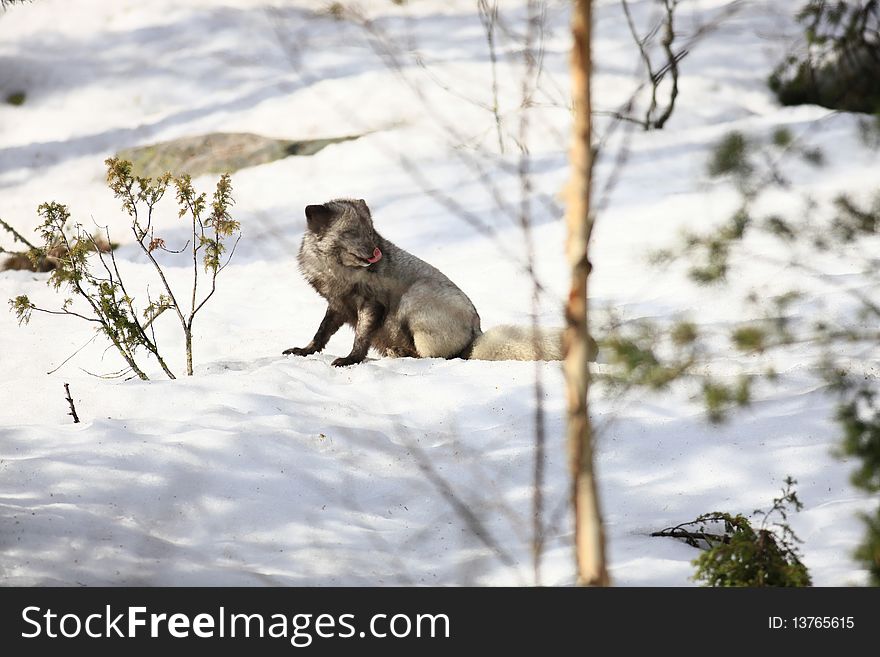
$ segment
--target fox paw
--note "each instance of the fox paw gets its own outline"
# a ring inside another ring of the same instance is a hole
[[[307,348],[290,348],[283,351],[283,355],[289,355],[306,356],[316,352]]]
[[[348,356],[335,359],[332,363],[332,366],[337,367],[344,367],[359,363],[362,359],[354,357]]]

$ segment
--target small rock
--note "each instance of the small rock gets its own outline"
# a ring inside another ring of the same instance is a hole
[[[155,177],[167,172],[177,175],[188,174],[194,177],[210,173],[230,173],[240,169],[270,162],[290,156],[304,156],[313,155],[329,145],[359,138],[359,135],[302,140],[286,140],[270,138],[250,133],[211,133],[204,135],[183,138],[119,151],[118,158],[132,162],[135,176]]]

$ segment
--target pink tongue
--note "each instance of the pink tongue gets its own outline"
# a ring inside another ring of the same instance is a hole
[[[382,257],[382,252],[378,247],[374,249],[373,256],[367,259],[370,264],[378,262]]]

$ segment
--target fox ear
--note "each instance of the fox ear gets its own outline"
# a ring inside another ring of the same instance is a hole
[[[356,199],[355,204],[357,205],[358,209],[370,216],[370,211],[364,199]]]
[[[305,213],[309,230],[315,233],[320,233],[328,227],[332,220],[334,215],[332,211],[324,205],[309,205],[305,207]]]

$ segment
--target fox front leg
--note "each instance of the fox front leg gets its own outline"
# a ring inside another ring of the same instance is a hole
[[[323,350],[330,338],[337,332],[344,322],[343,317],[340,313],[336,312],[332,307],[328,306],[326,313],[314,337],[309,344],[302,348],[295,347],[284,350],[282,354],[289,355],[293,355],[306,356]]]
[[[367,301],[358,310],[357,322],[354,342],[351,352],[348,356],[334,360],[331,364],[336,367],[342,367],[358,363],[364,360],[370,347],[373,336],[384,320],[385,316],[385,309],[380,303]]]

